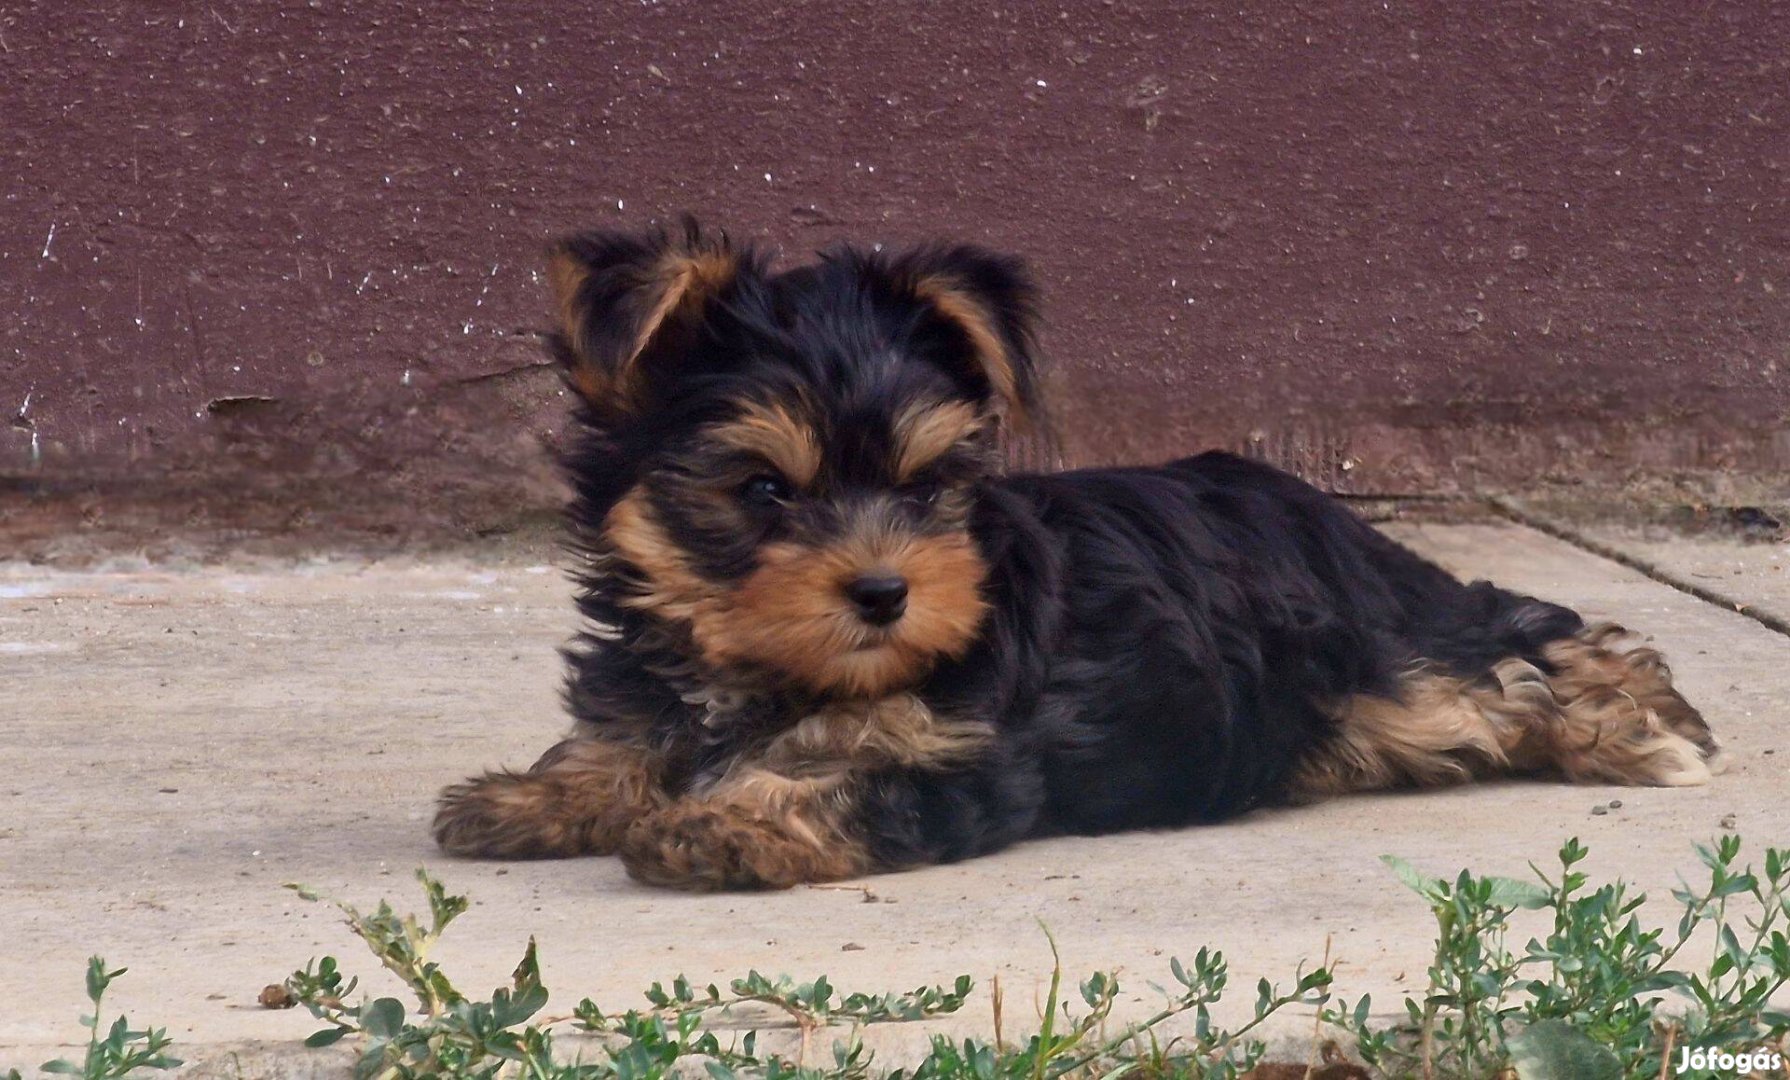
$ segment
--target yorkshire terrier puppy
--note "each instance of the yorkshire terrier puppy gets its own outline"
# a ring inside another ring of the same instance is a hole
[[[639,881],[690,889],[781,887],[980,856],[1028,838],[1216,822],[1256,808],[1358,791],[1435,786],[1507,774],[1549,774],[1584,783],[1702,784],[1717,746],[1700,715],[1676,692],[1660,655],[1563,607],[1454,577],[1371,529],[1334,500],[1279,470],[1215,452],[1161,466],[1005,476],[1002,438],[1038,416],[1033,289],[1017,261],[970,247],[935,247],[888,255],[846,247],[780,273],[758,252],[689,227],[678,233],[576,235],[550,253],[558,320],[551,344],[577,397],[578,437],[567,458],[583,633],[567,651],[574,732],[523,773],[495,772],[445,790],[433,831],[447,852],[504,859],[618,854]]]

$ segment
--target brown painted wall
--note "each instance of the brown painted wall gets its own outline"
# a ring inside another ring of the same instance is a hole
[[[1027,253],[1045,281],[1065,455],[1076,462],[1156,458],[1213,443],[1252,446],[1339,490],[1412,492],[1641,479],[1720,489],[1725,469],[1752,480],[1790,475],[1790,23],[1767,2],[1305,3],[701,3],[672,0],[587,5],[221,0],[179,5],[117,1],[1,9],[0,417],[28,408],[0,432],[0,473],[21,489],[232,501],[250,481],[324,515],[359,501],[372,520],[435,505],[462,522],[552,501],[538,447],[561,423],[557,388],[532,339],[543,309],[537,254],[549,236],[589,224],[635,224],[687,210],[798,255],[840,237],[893,242],[945,234]]]

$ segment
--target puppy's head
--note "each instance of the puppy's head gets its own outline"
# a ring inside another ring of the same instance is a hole
[[[706,663],[824,695],[857,697],[883,694],[919,682],[939,659],[961,655],[975,638],[984,613],[984,564],[967,528],[978,483],[999,468],[1002,431],[1025,423],[1036,407],[1031,323],[1032,290],[1016,262],[972,248],[929,248],[892,256],[838,248],[813,265],[773,274],[759,255],[689,227],[680,234],[575,236],[554,247],[549,267],[560,319],[553,343],[591,438],[571,463],[591,542],[615,565],[623,604],[682,627]]]

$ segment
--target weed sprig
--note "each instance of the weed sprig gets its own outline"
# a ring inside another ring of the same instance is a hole
[[[1657,1077],[1671,1073],[1673,1047],[1782,1048],[1790,1028],[1790,1014],[1771,1006],[1790,978],[1790,851],[1766,849],[1763,877],[1740,865],[1741,839],[1731,834],[1695,849],[1710,877],[1701,889],[1683,883],[1672,892],[1682,912],[1673,929],[1644,927],[1638,913],[1646,898],[1618,881],[1592,889],[1579,866],[1589,852],[1575,837],[1560,848],[1557,879],[1531,865],[1536,881],[1460,873],[1453,881],[1426,876],[1396,857],[1383,858],[1405,884],[1428,902],[1437,922],[1437,940],[1426,991],[1403,1000],[1404,1021],[1386,1024],[1374,1017],[1369,996],[1324,1011],[1325,1019],[1351,1035],[1361,1059],[1388,1077],[1473,1078],[1509,1075],[1530,1078]],[[1509,919],[1517,909],[1552,911],[1552,931],[1515,954],[1506,944]],[[1687,971],[1677,963],[1700,932],[1712,942],[1708,961]]]
[[[1331,970],[1299,971],[1285,990],[1261,979],[1248,1020],[1228,1029],[1213,1019],[1230,981],[1223,953],[1201,948],[1188,965],[1171,959],[1164,1005],[1145,1020],[1112,1028],[1121,985],[1115,972],[1095,972],[1069,994],[1053,938],[1051,979],[1035,1030],[1015,1040],[1005,1036],[999,980],[993,989],[993,1039],[934,1036],[917,1064],[881,1069],[861,1036],[869,1025],[922,1021],[957,1013],[975,990],[970,978],[893,994],[843,993],[824,976],[805,982],[753,972],[726,985],[697,986],[684,977],[648,988],[643,1006],[611,1013],[587,998],[562,1017],[540,1017],[549,999],[531,938],[509,982],[479,1001],[460,991],[430,956],[445,930],[469,905],[419,869],[428,914],[399,914],[384,900],[369,914],[337,900],[351,930],[408,988],[415,1005],[390,997],[354,1000],[358,984],[328,955],[287,977],[284,992],[327,1025],[305,1041],[318,1048],[355,1036],[358,1080],[656,1080],[705,1074],[710,1080],[1065,1080],[1241,1078],[1262,1061],[1261,1024],[1293,1007],[1311,1007],[1369,1069],[1390,1080],[1597,1080],[1672,1075],[1675,1048],[1774,1049],[1790,1058],[1790,1013],[1774,1003],[1790,980],[1790,851],[1766,849],[1762,874],[1740,862],[1741,840],[1731,834],[1696,848],[1708,884],[1673,889],[1680,915],[1671,927],[1647,927],[1639,917],[1645,898],[1619,881],[1594,887],[1580,867],[1588,853],[1576,838],[1559,849],[1557,873],[1532,867],[1533,881],[1460,872],[1453,879],[1428,876],[1401,859],[1383,857],[1395,874],[1429,905],[1438,931],[1424,989],[1401,999],[1391,1019],[1375,1013],[1371,999],[1331,999]],[[101,1000],[118,971],[94,956],[87,970],[90,1036],[83,1060],[45,1062],[43,1071],[105,1080],[178,1065],[163,1029],[133,1030],[122,1015],[102,1031]],[[779,1019],[799,1037],[793,1054],[768,1048],[758,1029],[722,1036],[709,1024],[733,1012]],[[1551,912],[1551,928],[1516,952],[1507,941],[1517,911]],[[564,1052],[566,1034],[586,1035],[588,1058]],[[833,1031],[829,1052],[816,1052],[814,1041]],[[1270,1066],[1276,1076],[1294,1076],[1299,1066]]]
[[[110,970],[102,956],[89,957],[85,982],[86,993],[93,1006],[93,1014],[80,1016],[80,1023],[91,1031],[85,1053],[80,1063],[64,1058],[43,1063],[39,1068],[46,1073],[78,1076],[88,1080],[118,1080],[140,1069],[173,1069],[184,1063],[164,1053],[172,1041],[163,1029],[132,1030],[125,1015],[118,1016],[101,1036],[101,1009],[105,992],[113,981],[126,973],[126,969]],[[21,1080],[20,1072],[14,1068],[5,1074],[4,1080]]]
[[[344,982],[337,959],[325,956],[289,977],[284,986],[293,999],[329,1025],[306,1040],[312,1046],[326,1046],[354,1033],[365,1039],[354,1072],[359,1080],[422,1080],[435,1077],[546,1080],[654,1080],[700,1068],[715,1080],[860,1080],[885,1074],[888,1080],[1049,1080],[1079,1071],[1111,1074],[1150,1037],[1148,1057],[1156,1073],[1233,1078],[1258,1062],[1265,1046],[1247,1035],[1270,1016],[1291,1004],[1321,1005],[1331,978],[1323,969],[1301,974],[1287,993],[1262,980],[1252,1020],[1232,1031],[1213,1023],[1210,1010],[1223,995],[1229,974],[1222,954],[1202,949],[1189,969],[1170,961],[1177,988],[1157,1015],[1105,1035],[1120,988],[1115,973],[1097,973],[1080,983],[1081,1009],[1065,999],[1060,960],[1056,963],[1038,1031],[1013,1048],[1001,1040],[933,1038],[927,1056],[915,1067],[879,1074],[861,1036],[866,1025],[918,1021],[957,1012],[974,989],[968,975],[949,986],[928,986],[897,994],[839,993],[824,976],[807,983],[753,972],[727,985],[698,987],[682,977],[646,990],[646,1007],[611,1014],[586,998],[565,1018],[529,1023],[547,1002],[532,938],[508,988],[497,989],[487,1003],[469,1000],[428,957],[447,925],[467,908],[466,898],[449,895],[435,878],[418,870],[431,913],[426,924],[383,903],[370,915],[338,900],[349,926],[418,999],[414,1014],[395,997],[348,1004],[356,982]],[[709,1015],[749,1006],[780,1012],[798,1030],[800,1043],[793,1058],[764,1049],[757,1029],[726,1041],[704,1025]],[[563,1024],[596,1038],[603,1050],[596,1061],[561,1061],[555,1054],[554,1028]],[[1193,1035],[1163,1042],[1153,1032],[1171,1017],[1194,1012]],[[825,1063],[812,1063],[812,1038],[825,1029],[844,1029]],[[320,899],[313,891],[294,886],[307,899]]]

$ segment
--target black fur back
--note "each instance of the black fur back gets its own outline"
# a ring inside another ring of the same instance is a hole
[[[1281,799],[1292,768],[1331,735],[1334,721],[1323,706],[1357,694],[1394,695],[1400,675],[1421,659],[1462,677],[1482,676],[1500,659],[1516,656],[1541,664],[1541,646],[1582,628],[1574,611],[1479,583],[1467,585],[1383,536],[1326,495],[1283,472],[1216,451],[1157,468],[1102,469],[1000,480],[984,495],[974,528],[993,567],[994,625],[974,653],[938,671],[922,692],[940,713],[998,715],[1004,752],[965,773],[916,785],[893,780],[878,787],[878,856],[896,864],[965,858],[1037,833],[1110,831],[1217,821]]]

